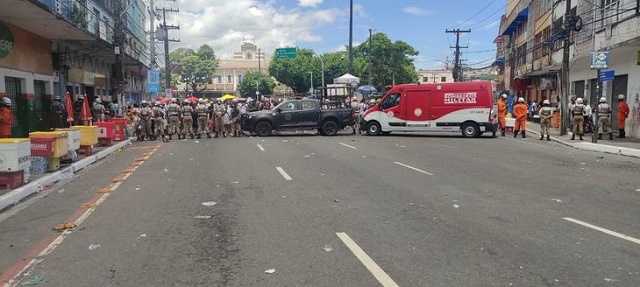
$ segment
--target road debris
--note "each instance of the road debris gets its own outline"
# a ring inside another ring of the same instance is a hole
[[[620,280],[609,278],[604,278],[604,281],[609,282],[619,282]]]
[[[141,187],[136,187],[135,190],[137,191],[141,189]]]
[[[165,167],[164,172],[168,172],[170,171],[166,168]]]
[[[216,202],[211,201],[209,202],[203,202],[202,205],[207,207],[211,207],[217,204]]]
[[[58,190],[58,193],[60,194],[65,192],[65,189],[62,189]]]
[[[268,274],[272,274],[276,273],[276,269],[270,269],[263,271]]]
[[[560,199],[553,198],[550,200],[557,202],[557,203],[561,203],[564,202]]]
[[[458,208],[461,206],[457,204],[453,204],[453,207],[457,209]]]
[[[329,245],[325,245],[323,249],[325,250],[323,251],[330,252],[333,250],[331,246]]]
[[[44,275],[42,274],[38,274],[33,278],[29,280],[22,283],[21,285],[27,286],[29,285],[34,286],[32,285],[37,285],[43,281],[44,279]]]
[[[94,250],[99,248],[102,246],[99,244],[92,244],[88,247],[90,251],[91,250]]]
[[[135,239],[145,238],[148,236],[146,235],[148,234],[144,233],[140,235]]]
[[[211,216],[205,215],[200,215],[193,217],[196,219],[207,219],[211,218]]]
[[[610,190],[606,189],[604,189],[603,188],[602,193],[606,194],[610,194],[611,193]]]

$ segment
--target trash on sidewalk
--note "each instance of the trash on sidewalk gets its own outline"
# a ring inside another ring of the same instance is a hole
[[[331,246],[329,245],[325,245],[323,249],[325,250],[323,251],[330,252],[333,250]]]
[[[458,208],[461,206],[457,204],[453,204],[453,207],[457,209]]]
[[[209,202],[203,202],[202,205],[208,207],[209,207],[213,206],[217,204],[216,202],[211,201]]]
[[[148,234],[144,233],[140,235],[135,239],[145,238],[148,236],[146,235]]]
[[[276,269],[267,269],[269,270],[265,270],[265,273],[269,274],[273,274],[276,273]]]
[[[550,200],[557,202],[557,203],[561,203],[564,202],[560,199],[553,198]]]
[[[87,248],[90,250],[94,250],[99,248],[102,246],[99,244],[92,244]]]
[[[610,194],[611,193],[608,189],[604,189],[601,191],[605,194]]]
[[[212,217],[213,216],[203,215],[199,215],[194,217],[196,219],[208,219]]]
[[[29,285],[34,286],[32,285],[37,285],[43,281],[44,279],[44,275],[42,274],[38,274],[33,278],[29,280],[22,283],[21,285],[27,286]]]

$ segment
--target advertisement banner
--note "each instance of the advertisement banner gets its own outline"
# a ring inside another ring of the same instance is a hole
[[[160,76],[159,71],[155,70],[148,70],[147,75],[147,92],[150,93],[158,93],[160,90]]]

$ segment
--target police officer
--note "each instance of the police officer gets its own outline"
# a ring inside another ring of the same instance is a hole
[[[105,108],[102,104],[101,98],[97,97],[94,102],[92,107],[92,111],[93,121],[95,122],[102,121],[104,120],[104,116]]]
[[[585,107],[583,103],[583,99],[581,98],[577,98],[572,110],[573,122],[573,131],[572,135],[571,140],[575,140],[575,135],[578,134],[580,140],[583,140],[583,135],[584,129],[583,131],[584,123],[584,115]]]
[[[220,99],[218,99],[216,103],[213,106],[214,124],[215,132],[215,136],[217,139],[221,133],[223,137],[226,137],[225,132],[223,118],[226,112],[226,108],[224,104],[222,103]]]
[[[198,104],[195,109],[195,113],[196,112],[198,117],[197,119],[198,127],[197,138],[200,139],[203,132],[207,134],[207,138],[211,138],[208,127],[208,111],[203,99],[199,99]]]
[[[84,95],[80,94],[79,94],[73,104],[73,108],[74,124],[77,125],[82,125],[82,119],[80,118],[82,110],[84,103]]]
[[[140,132],[140,136],[139,140],[142,141],[146,138],[150,139],[152,135],[151,123],[152,111],[147,102],[142,100],[141,105],[141,106],[138,113],[140,120],[139,118]]]
[[[540,120],[541,132],[540,140],[543,140],[545,135],[546,135],[547,142],[548,141],[550,141],[550,134],[551,119],[553,112],[553,108],[550,107],[550,101],[548,100],[544,100],[542,104],[542,108],[539,111]]]
[[[166,140],[163,127],[163,119],[164,121],[163,114],[161,104],[158,100],[157,102],[156,100],[155,105],[152,109],[153,120],[154,128],[153,127],[154,140],[160,137],[163,142],[167,141]]]
[[[610,128],[610,117],[612,112],[609,103],[608,105],[605,97],[601,97],[599,101],[600,102],[597,107],[598,117],[597,130],[599,131],[598,136],[598,140],[602,140],[603,133],[609,133],[609,140],[613,140],[613,136],[612,132]]]
[[[172,103],[167,106],[167,111],[169,119],[168,125],[169,125],[168,129],[169,139],[171,141],[173,133],[178,135],[178,139],[180,139],[180,132],[179,128],[180,124],[181,109],[179,105],[177,103],[177,99],[172,97],[171,102]]]
[[[182,113],[182,129],[181,133],[183,139],[186,139],[187,134],[189,135],[191,139],[194,139],[193,128],[193,120],[192,115],[194,111],[189,101],[186,100],[183,102],[183,106],[181,111]]]
[[[61,96],[57,95],[53,97],[53,101],[51,104],[50,110],[51,116],[51,127],[55,129],[56,128],[62,128],[66,127],[64,119],[64,116],[66,112],[65,106],[61,103]]]

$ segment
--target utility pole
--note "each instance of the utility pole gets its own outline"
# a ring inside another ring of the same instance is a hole
[[[155,0],[150,0],[149,12],[150,18],[150,41],[149,45],[150,51],[150,66],[149,66],[151,70],[155,70],[156,66],[156,61],[155,40],[156,42],[155,35],[155,24],[156,14],[157,16],[155,9]]]
[[[353,0],[350,0],[350,12],[349,33],[348,60],[348,73],[351,74],[353,73],[353,55],[352,51],[353,41],[353,31],[352,33],[353,27]]]
[[[459,82],[463,80],[462,73],[462,68],[460,56],[461,55],[460,50],[462,48],[468,48],[467,46],[461,47],[459,44],[460,35],[464,33],[470,33],[471,31],[470,29],[466,30],[462,30],[458,29],[452,30],[447,29],[445,33],[454,33],[456,36],[456,43],[455,47],[449,47],[451,48],[455,48],[454,61],[453,74],[454,80],[455,82]]]
[[[171,25],[167,25],[166,16],[166,12],[176,13],[180,11],[177,9],[168,9],[165,7],[156,9],[162,11],[163,19],[163,24],[160,26],[163,31],[164,50],[165,56],[165,81],[166,89],[171,89],[171,73],[170,68],[171,66],[169,54],[169,42],[179,42],[179,39],[169,39],[169,35],[168,30],[177,30],[181,28],[179,26]]]
[[[261,49],[258,49],[258,55],[257,53],[258,61],[258,73],[261,73]]]
[[[372,29],[369,29],[369,42],[368,61],[368,85],[371,86],[372,86],[372,55],[371,57],[372,49]]]
[[[123,63],[124,51],[123,47],[125,35],[124,27],[122,19],[123,12],[122,1],[113,1],[113,9],[115,17],[114,22],[114,48],[115,62],[114,77],[117,83],[115,93],[115,98],[119,100],[119,98],[122,93],[124,85],[123,70],[124,66]]]
[[[560,123],[560,135],[562,136],[567,134],[568,107],[569,89],[569,64],[570,46],[569,42],[572,29],[571,4],[571,0],[566,0],[565,5],[565,11],[563,27],[563,60],[562,64],[561,87],[561,109],[560,114],[561,118]]]

